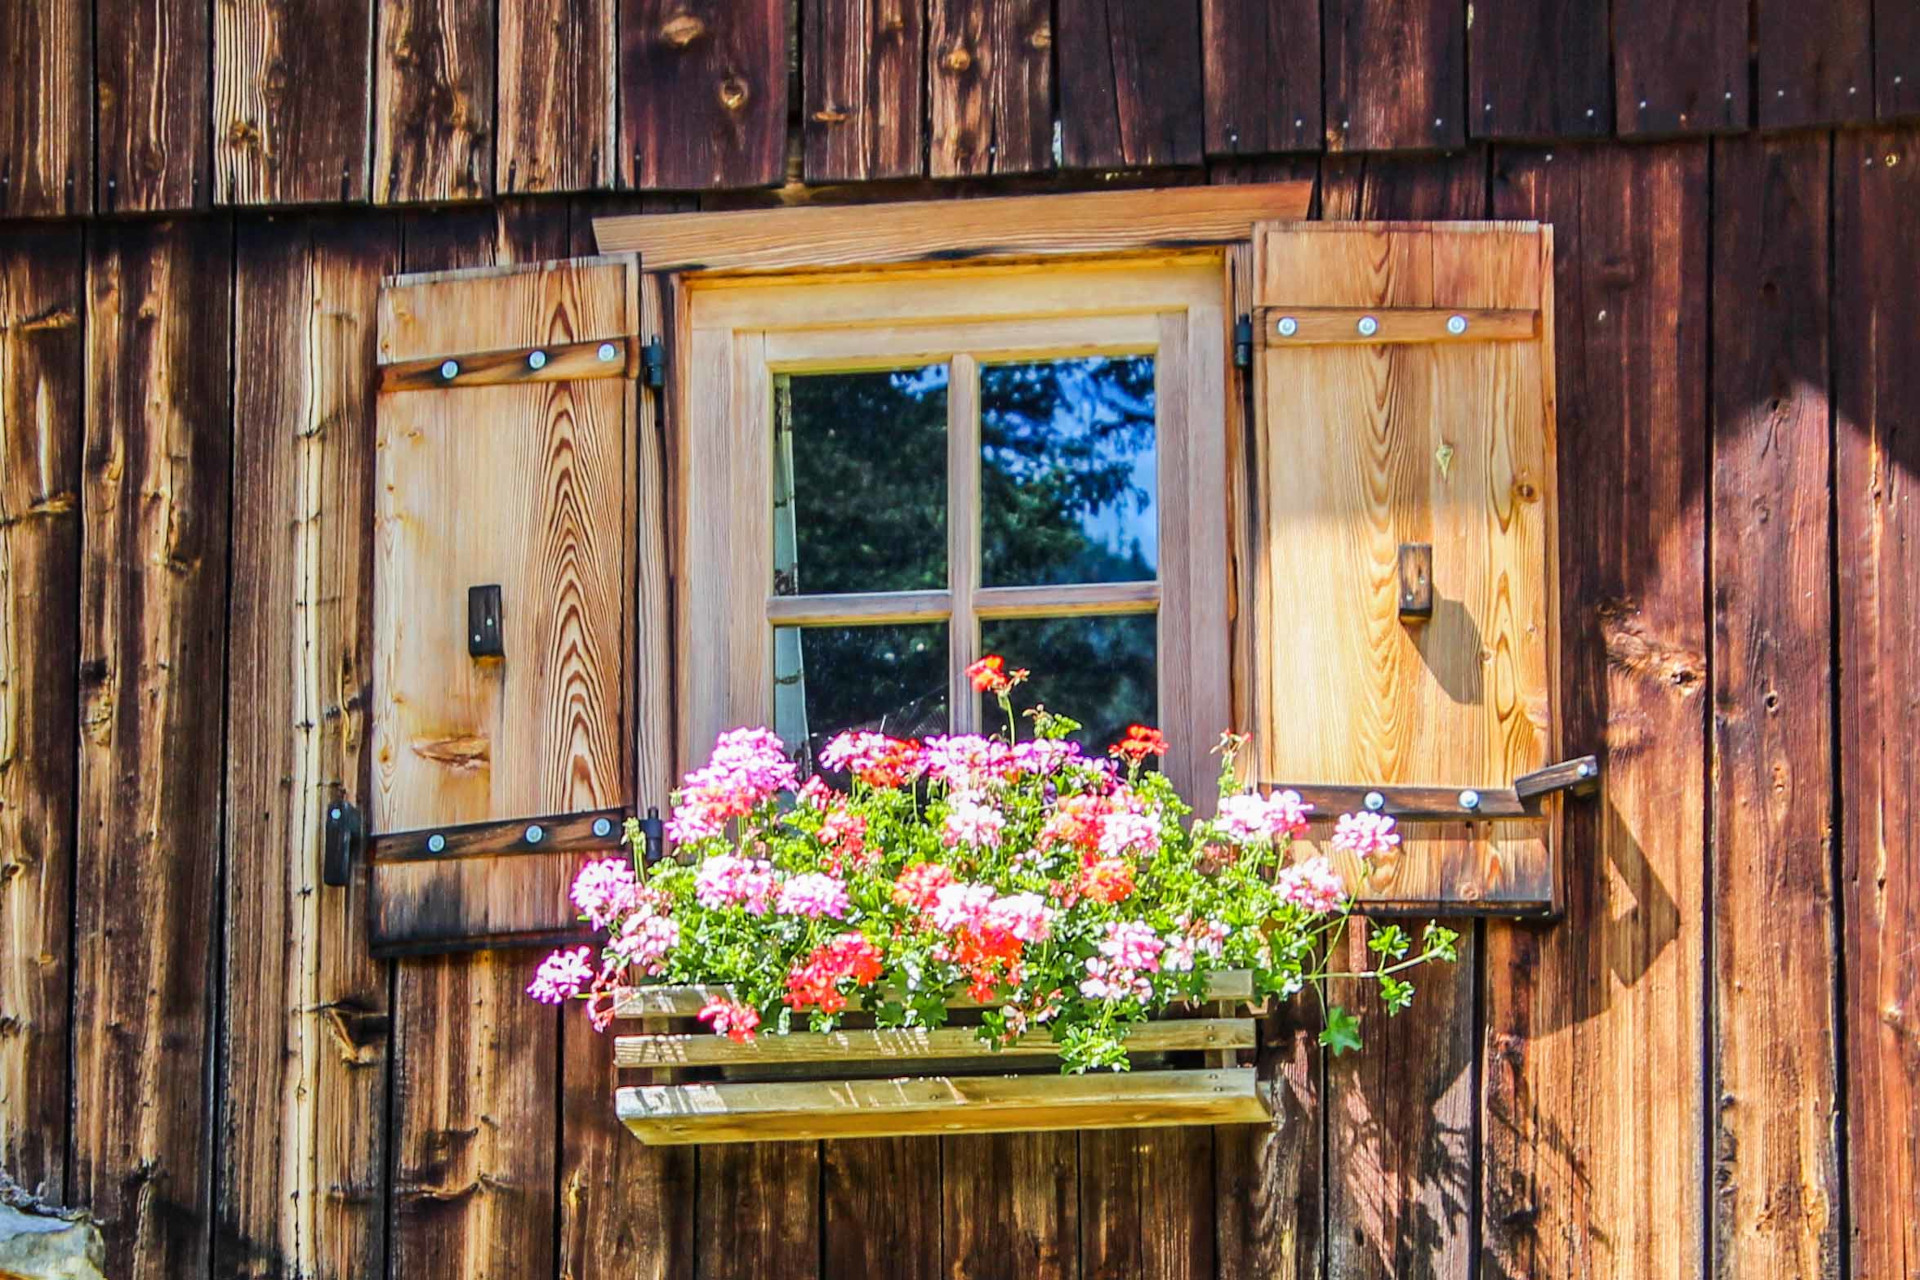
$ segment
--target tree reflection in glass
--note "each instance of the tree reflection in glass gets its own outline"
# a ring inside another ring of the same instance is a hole
[[[1157,724],[1157,620],[1154,614],[995,620],[982,623],[983,651],[1003,654],[1008,668],[1028,668],[1032,678],[1014,692],[1016,710],[1023,712],[1037,703],[1073,716],[1084,725],[1073,737],[1089,755],[1104,756],[1109,745],[1122,738],[1129,723]],[[1002,715],[997,703],[988,698],[981,723],[990,730],[1002,729]],[[1023,736],[1030,728],[1022,722]]]

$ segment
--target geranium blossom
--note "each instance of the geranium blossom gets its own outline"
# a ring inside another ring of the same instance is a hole
[[[848,731],[837,735],[826,744],[819,757],[826,768],[848,770],[870,787],[899,787],[915,781],[925,769],[925,759],[920,743],[865,731]]]
[[[730,854],[719,854],[708,858],[700,864],[695,878],[694,893],[700,905],[710,908],[744,906],[752,915],[765,915],[774,892],[774,878],[771,863],[765,860],[749,860]]]
[[[1123,739],[1110,747],[1110,754],[1133,765],[1141,764],[1148,756],[1164,756],[1169,749],[1169,743],[1164,734],[1157,729],[1139,724],[1131,724],[1128,728]]]
[[[1331,842],[1332,846],[1363,858],[1385,854],[1400,844],[1401,838],[1395,831],[1395,819],[1389,815],[1376,813],[1350,813],[1340,816]]]
[[[1051,739],[1043,738],[1020,742],[1008,752],[1011,766],[1014,772],[1039,777],[1049,776],[1084,758],[1079,744],[1069,739]]]
[[[1038,894],[1027,892],[994,899],[988,906],[981,923],[984,930],[1003,932],[1024,944],[1037,943],[1047,939],[1054,912]]]
[[[1078,895],[1093,901],[1109,905],[1121,902],[1133,894],[1135,888],[1132,865],[1120,857],[1097,857],[1090,854],[1085,856],[1082,869],[1076,887]]]
[[[1158,971],[1160,955],[1166,945],[1149,924],[1136,921],[1110,922],[1106,928],[1106,936],[1098,945],[1099,952],[1122,967],[1150,972]]]
[[[989,804],[962,797],[952,803],[944,823],[942,838],[947,845],[997,846],[1005,823],[1004,815]]]
[[[590,960],[592,949],[582,945],[576,949],[556,951],[544,959],[527,991],[533,998],[544,1003],[559,1004],[580,994],[595,980],[596,971]]]
[[[845,884],[835,877],[820,873],[806,873],[794,877],[781,884],[778,893],[778,909],[781,913],[815,918],[824,917],[844,918],[851,909]]]
[[[630,861],[623,859],[604,859],[587,863],[577,875],[570,891],[572,900],[594,929],[605,929],[618,917],[632,911],[637,906],[639,886]]]
[[[716,999],[707,1003],[697,1015],[700,1020],[709,1023],[716,1034],[725,1035],[737,1042],[752,1042],[755,1038],[755,1029],[762,1023],[759,1013],[750,1006],[732,1000]]]
[[[1160,841],[1159,824],[1146,814],[1126,811],[1108,813],[1100,824],[1098,846],[1100,852],[1110,857],[1131,853],[1138,855],[1149,855],[1157,849]]]
[[[931,736],[922,744],[928,777],[948,785],[954,792],[967,793],[975,792],[1011,777],[1015,770],[1011,750],[1001,741],[976,735]]]
[[[657,976],[665,971],[665,959],[679,942],[680,928],[676,921],[666,916],[637,914],[628,917],[609,947],[620,959],[639,967],[647,976]]]
[[[839,936],[816,949],[789,973],[787,982],[788,1002],[795,1010],[816,1009],[823,1013],[835,1013],[846,1007],[846,997],[838,986],[849,979],[858,987],[871,985],[882,972],[881,953],[861,933],[851,932]]]
[[[896,903],[923,911],[933,906],[941,889],[955,882],[954,872],[944,864],[930,863],[916,863],[905,868],[899,875],[892,890],[892,898]]]
[[[744,817],[776,795],[798,785],[797,773],[779,737],[766,729],[744,728],[721,734],[707,765],[685,776],[667,832],[678,844],[723,836],[728,820]]]
[[[1331,913],[1339,908],[1345,897],[1345,885],[1326,857],[1317,857],[1282,868],[1275,883],[1284,901],[1316,915]]]
[[[1300,834],[1306,830],[1312,806],[1304,803],[1297,792],[1285,789],[1266,796],[1251,793],[1228,796],[1221,800],[1215,824],[1225,834],[1239,841],[1274,840]]]
[[[978,929],[996,896],[992,887],[984,885],[953,883],[938,889],[929,914],[936,929],[949,932],[961,929]]]

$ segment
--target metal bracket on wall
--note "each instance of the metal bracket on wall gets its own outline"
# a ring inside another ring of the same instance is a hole
[[[504,643],[502,609],[502,587],[497,584],[470,586],[468,598],[468,645],[470,658],[504,658]]]
[[[350,884],[354,859],[364,846],[364,820],[358,807],[341,799],[329,804],[324,826],[322,883],[331,887],[345,887]]]
[[[648,387],[657,389],[664,387],[665,375],[665,357],[663,340],[657,336],[648,341],[642,349],[644,380]]]
[[[1417,785],[1352,785],[1277,783],[1266,784],[1271,790],[1292,790],[1313,807],[1311,820],[1328,823],[1349,812],[1374,812],[1409,820],[1468,821],[1538,817],[1545,796],[1562,790],[1582,797],[1598,793],[1600,778],[1598,759],[1590,754],[1517,777],[1513,786],[1483,789]]]

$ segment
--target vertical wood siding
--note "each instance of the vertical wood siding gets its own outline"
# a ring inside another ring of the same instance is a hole
[[[239,205],[311,204],[365,201],[368,191],[368,150],[373,0],[224,0],[214,5],[213,124],[215,202]]]
[[[0,85],[0,217],[82,216],[93,208],[93,127],[92,60],[94,7],[90,0],[40,0],[12,6],[0,26],[0,66],[8,69]]]

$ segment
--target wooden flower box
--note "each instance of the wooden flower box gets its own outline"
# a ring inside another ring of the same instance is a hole
[[[642,1141],[656,1145],[952,1133],[1267,1122],[1272,1115],[1256,1088],[1252,1054],[1257,1045],[1251,976],[1243,970],[1215,974],[1207,1003],[1178,1007],[1133,1028],[1126,1042],[1133,1070],[1061,1076],[1054,1045],[1043,1030],[997,1052],[986,1048],[970,1025],[888,1031],[853,1025],[827,1033],[762,1034],[746,1044],[715,1035],[696,1020],[699,1010],[724,988],[654,985],[621,989],[616,998],[616,1017],[640,1020],[641,1032],[615,1036],[615,1062],[622,1071],[647,1071],[652,1079],[616,1090],[619,1117]],[[957,1023],[979,1007],[963,1000],[949,1004]]]

